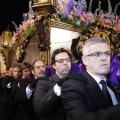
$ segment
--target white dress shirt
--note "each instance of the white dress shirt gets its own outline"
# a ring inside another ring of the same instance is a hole
[[[107,86],[108,91],[112,99],[113,105],[119,104],[118,103],[117,98],[116,97],[112,90]],[[100,83],[101,79],[101,78],[98,77],[98,76],[91,73],[87,70],[87,71],[95,80],[98,84],[101,90],[102,90],[102,84]],[[101,80],[104,80],[106,83],[106,77],[103,79]]]

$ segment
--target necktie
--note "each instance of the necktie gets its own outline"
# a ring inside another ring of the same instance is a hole
[[[102,91],[106,99],[110,105],[113,105],[111,97],[107,89],[107,86],[105,81],[103,80],[100,81],[100,82],[102,85]]]

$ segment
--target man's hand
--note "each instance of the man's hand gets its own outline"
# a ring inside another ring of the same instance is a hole
[[[27,86],[32,90],[34,90],[36,87],[37,82],[40,80],[49,80],[49,78],[47,77],[37,77],[39,78],[32,80],[34,81]]]
[[[7,88],[9,89],[12,88],[12,83],[11,82],[7,84]]]
[[[56,83],[60,86],[66,81],[70,79],[78,80],[83,81],[84,81],[85,78],[81,75],[81,74],[72,72],[70,73],[65,77],[61,79]]]
[[[39,77],[36,79],[41,80],[49,80],[49,77]]]

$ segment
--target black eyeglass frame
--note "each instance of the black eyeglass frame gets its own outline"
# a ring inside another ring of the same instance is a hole
[[[72,61],[71,60],[70,58],[65,58],[67,59],[59,59],[54,62],[63,63],[64,63],[65,60],[67,63]]]
[[[85,57],[90,56],[97,57],[101,57],[103,54],[108,57],[110,56],[111,58],[112,54],[110,51],[102,52],[98,51],[100,52],[96,52],[86,55],[85,56]]]
[[[37,66],[33,68],[35,69],[46,68],[46,65],[40,65],[42,66]]]

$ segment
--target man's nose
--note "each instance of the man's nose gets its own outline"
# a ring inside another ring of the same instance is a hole
[[[104,53],[102,53],[101,56],[102,59],[107,59],[109,57]]]

